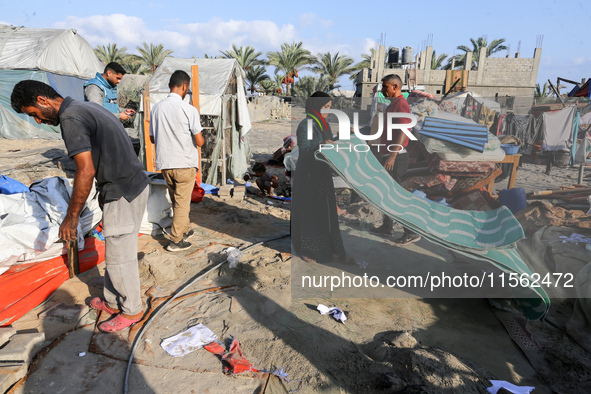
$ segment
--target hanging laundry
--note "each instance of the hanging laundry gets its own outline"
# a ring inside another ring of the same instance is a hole
[[[474,119],[475,115],[477,118],[478,112],[478,104],[479,104],[471,95],[467,95],[466,99],[465,97],[464,105],[461,112],[461,116],[468,119]]]
[[[527,140],[526,136],[530,127],[530,123],[533,119],[533,115],[517,115],[513,113],[508,113],[506,119],[507,124],[505,132],[506,135],[513,135],[517,137],[522,141]]]
[[[479,113],[478,121],[477,121],[479,124],[486,125],[490,132],[490,130],[491,130],[495,120],[497,113],[498,112],[483,105],[482,106]]]
[[[570,150],[573,143],[573,124],[576,112],[576,106],[569,106],[557,112],[547,112],[543,114],[543,133],[544,139],[542,147],[542,151],[553,151]]]

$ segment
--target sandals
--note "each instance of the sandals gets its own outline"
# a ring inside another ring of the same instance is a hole
[[[140,321],[143,314],[143,312],[139,314],[128,318],[122,315],[123,314],[118,314],[107,321],[103,322],[98,325],[98,329],[103,332],[108,333],[117,332],[129,327],[134,324]]]
[[[109,314],[113,315],[121,312],[120,311],[120,310],[112,308],[110,308],[106,302],[102,299],[99,297],[95,297],[89,302],[89,306],[93,309],[103,311]]]

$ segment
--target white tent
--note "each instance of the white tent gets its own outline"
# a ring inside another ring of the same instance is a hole
[[[159,66],[149,82],[149,100],[151,107],[166,97],[170,90],[168,86],[170,77],[175,70],[182,70],[191,75],[191,67],[197,64],[199,73],[199,108],[202,122],[206,127],[206,131],[213,135],[213,141],[209,145],[207,137],[202,156],[203,166],[207,174],[207,179],[203,179],[206,183],[214,184],[218,182],[217,171],[206,171],[210,168],[217,169],[219,160],[224,162],[228,159],[227,173],[232,178],[241,177],[246,173],[250,158],[250,148],[246,134],[252,128],[247,105],[246,92],[244,80],[244,72],[235,59],[184,59],[168,57]],[[187,95],[186,101],[191,102],[191,95]]]
[[[104,66],[94,52],[93,48],[73,29],[38,29],[19,27],[7,25],[0,25],[0,137],[12,139],[31,138],[59,138],[59,128],[46,125],[39,125],[30,117],[13,111],[10,104],[10,97],[13,88],[19,81],[31,79],[44,82],[50,85],[64,97],[70,96],[77,100],[83,100],[83,85],[85,81],[95,76],[96,72],[103,72]]]

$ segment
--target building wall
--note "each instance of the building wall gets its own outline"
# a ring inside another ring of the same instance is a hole
[[[482,55],[479,60],[479,70],[470,70],[468,78],[468,90],[485,97],[506,96],[515,96],[517,101],[530,103],[533,98],[542,49],[536,47],[533,58],[521,58],[518,53],[515,58],[508,58],[484,57],[485,50],[482,50]],[[426,66],[431,64],[432,47],[428,47],[426,51],[420,53],[412,67],[416,69],[417,77],[417,85],[423,85],[426,92],[436,95],[444,95],[446,70],[431,70]],[[374,86],[380,81],[383,76],[390,74],[398,74],[404,82],[405,70],[400,68],[394,69],[378,67],[358,76],[357,94],[363,97],[370,97]],[[377,52],[386,51],[383,45]],[[371,73],[371,80],[366,77]],[[421,62],[421,57],[426,60]]]

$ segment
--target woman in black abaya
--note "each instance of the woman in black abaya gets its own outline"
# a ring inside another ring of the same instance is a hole
[[[330,167],[326,163],[316,160],[314,154],[322,143],[332,142],[333,136],[324,115],[320,113],[321,109],[329,109],[332,103],[331,97],[327,93],[321,92],[315,92],[306,102],[306,117],[299,125],[297,129],[297,138],[299,150],[299,155],[293,183],[291,222],[291,236],[293,248],[298,256],[312,259],[322,263],[334,259],[345,260],[345,252],[339,228],[335,194]],[[312,138],[308,139],[308,120],[312,121]]]

